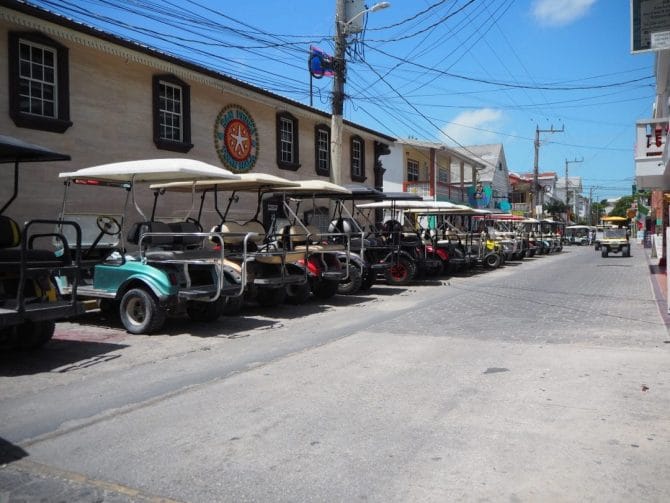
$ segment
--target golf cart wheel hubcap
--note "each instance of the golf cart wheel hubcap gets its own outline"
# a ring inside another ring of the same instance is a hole
[[[144,304],[141,300],[137,299],[131,299],[128,303],[126,309],[129,319],[133,324],[140,324],[144,322],[146,318],[146,310]]]
[[[407,272],[406,268],[402,265],[399,264],[397,265],[392,266],[390,271],[393,278],[399,279],[403,279],[407,276]]]

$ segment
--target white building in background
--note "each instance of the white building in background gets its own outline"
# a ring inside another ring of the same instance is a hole
[[[390,154],[383,156],[384,175],[384,192],[405,192],[416,193],[425,199],[463,203],[468,203],[468,192],[474,185],[472,180],[477,180],[480,172],[485,169],[485,165],[481,160],[466,155],[448,147],[442,143],[410,139],[398,139],[390,146]]]
[[[582,194],[583,190],[582,179],[581,177],[568,177],[566,186],[566,177],[559,177],[556,181],[556,185],[554,191],[554,197],[562,201],[568,205],[575,221],[582,217],[584,209],[582,205],[583,201]]]

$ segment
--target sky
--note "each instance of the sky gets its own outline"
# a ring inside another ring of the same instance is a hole
[[[597,200],[630,194],[634,178],[635,121],[651,117],[655,91],[654,58],[652,53],[632,54],[629,0],[390,0],[390,6],[364,16],[366,30],[348,36],[345,118],[393,137],[442,142],[451,147],[503,143],[509,170],[516,173],[533,172],[535,130],[540,129],[539,170],[564,176],[567,161],[570,176],[581,176],[585,194]],[[311,79],[306,65],[310,46],[316,46],[330,54],[334,53],[335,0],[248,0],[244,2],[224,0],[29,0],[33,4],[218,71],[299,102],[330,112],[332,78]]]

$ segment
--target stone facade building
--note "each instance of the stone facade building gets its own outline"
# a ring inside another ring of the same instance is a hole
[[[16,220],[41,217],[54,217],[60,208],[62,195],[57,173],[95,165],[137,159],[187,157],[241,172],[257,171],[294,179],[330,179],[330,114],[280,96],[212,70],[76,22],[48,11],[11,0],[0,0],[0,58],[4,63],[0,68],[0,133],[71,155],[69,162],[26,164],[21,169],[22,192],[10,209]],[[360,182],[381,188],[383,170],[380,159],[394,139],[364,126],[345,121],[341,183]],[[82,207],[90,212],[105,211],[112,205],[95,191],[90,191]],[[1,187],[0,198],[11,193],[11,187]]]

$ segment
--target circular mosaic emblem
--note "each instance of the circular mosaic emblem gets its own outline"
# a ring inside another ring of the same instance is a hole
[[[258,132],[254,121],[251,116],[244,108],[234,105],[229,105],[222,109],[216,120],[214,132],[215,147],[221,160],[226,167],[235,172],[248,172],[254,167],[258,154]]]

